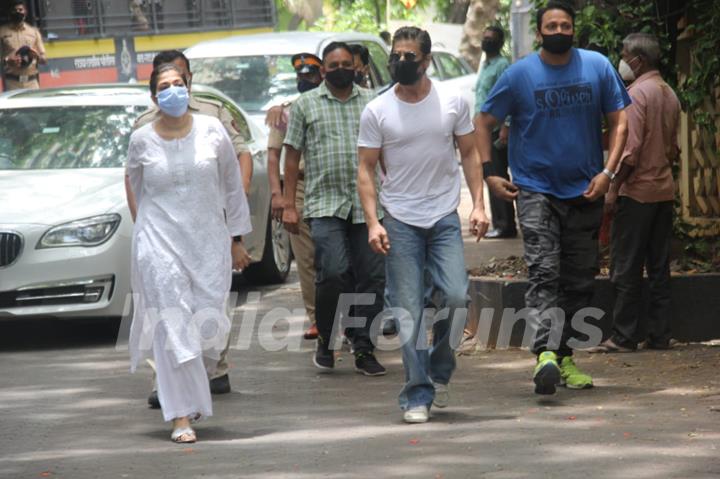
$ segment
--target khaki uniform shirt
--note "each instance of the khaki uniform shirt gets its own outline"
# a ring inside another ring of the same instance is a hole
[[[283,145],[287,130],[287,118],[292,106],[291,104],[284,109],[285,123],[283,130],[274,127],[270,127],[270,131],[268,137],[268,149],[273,148],[278,150],[282,150]],[[302,178],[304,175],[304,159],[301,155],[298,172]]]
[[[14,54],[18,49],[24,46],[30,47],[36,50],[41,56],[45,56],[45,50],[40,31],[36,28],[24,22],[23,22],[20,28],[15,28],[15,24],[7,24],[0,26],[0,51],[3,62],[3,73],[19,76],[33,76],[39,74],[37,60],[33,60],[30,65],[24,68],[14,66],[4,63],[4,59],[9,56]],[[16,80],[6,79],[6,89],[33,88],[39,88],[39,84],[37,80],[21,82]]]
[[[230,112],[219,103],[211,100],[195,98],[191,95],[188,107],[191,113],[201,114],[217,118],[221,121],[227,132],[233,144],[236,155],[249,151],[247,144],[246,136],[241,133],[236,125]],[[134,125],[133,129],[137,129],[158,119],[160,114],[160,110],[157,106],[153,106],[138,117]]]

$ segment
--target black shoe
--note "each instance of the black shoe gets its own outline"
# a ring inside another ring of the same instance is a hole
[[[334,353],[330,350],[322,345],[321,338],[318,338],[318,342],[316,351],[313,357],[313,364],[319,369],[328,371],[334,369]]]
[[[380,364],[372,353],[357,353],[355,361],[355,370],[359,373],[369,376],[381,376],[386,374],[386,369]]]
[[[494,229],[487,232],[484,237],[487,239],[506,239],[513,238],[517,237],[517,231],[512,231],[508,232],[499,230],[498,229]]]
[[[231,392],[231,388],[228,374],[224,375],[210,380],[210,388],[211,394],[225,394]]]
[[[396,335],[397,333],[396,321],[394,319],[390,319],[385,322],[383,327],[382,334],[389,337]]]
[[[148,406],[149,404],[150,409],[160,409],[161,407],[160,405],[157,391],[153,390],[149,396],[147,400]]]

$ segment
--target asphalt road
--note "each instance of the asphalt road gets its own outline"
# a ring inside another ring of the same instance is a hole
[[[348,352],[332,375],[320,375],[311,364],[312,344],[296,338],[303,326],[301,316],[295,316],[271,329],[254,328],[249,349],[231,352],[233,393],[215,398],[215,416],[197,425],[199,443],[189,446],[174,445],[159,412],[148,409],[145,403],[150,384],[149,369],[130,375],[127,351],[116,350],[117,323],[40,321],[0,322],[0,477],[7,478],[328,478],[559,478],[563,477],[708,478],[720,475],[720,383],[717,372],[720,347],[691,346],[665,353],[645,352],[621,356],[579,356],[579,362],[596,376],[596,389],[576,392],[561,390],[556,396],[544,399],[533,395],[530,377],[534,360],[525,351],[494,351],[461,358],[452,388],[451,405],[423,425],[404,425],[395,399],[404,376],[398,352],[383,352],[380,356],[390,373],[383,378],[366,378],[355,373]],[[273,308],[295,309],[302,307],[295,274],[284,286],[262,288],[260,303],[239,304],[240,312],[262,316]],[[269,351],[260,346],[278,346],[286,336],[302,347],[296,351]]]

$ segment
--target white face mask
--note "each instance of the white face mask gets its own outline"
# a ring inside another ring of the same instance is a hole
[[[628,62],[626,62],[622,58],[619,63],[618,70],[620,75],[622,79],[629,82],[634,81],[636,77],[633,71]],[[630,60],[633,61],[636,57]]]

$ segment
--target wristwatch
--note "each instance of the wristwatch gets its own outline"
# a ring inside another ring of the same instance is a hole
[[[232,237],[232,241],[235,243],[239,243],[242,242],[242,237],[241,235],[237,235]]]
[[[606,168],[604,168],[602,172],[604,174],[609,177],[612,182],[615,178],[616,174],[610,170]]]

